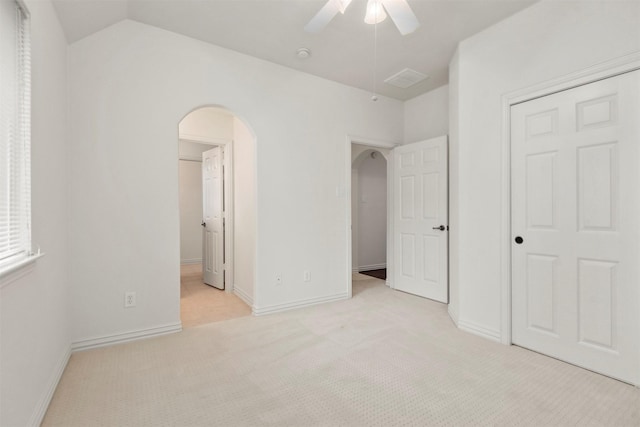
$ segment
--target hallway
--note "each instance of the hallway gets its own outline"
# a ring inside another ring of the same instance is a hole
[[[181,266],[181,278],[180,303],[182,327],[186,328],[251,315],[251,308],[245,304],[242,300],[232,293],[220,290],[207,285],[202,282],[202,264],[186,264]]]

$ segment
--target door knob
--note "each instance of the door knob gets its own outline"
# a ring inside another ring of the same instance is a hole
[[[515,236],[515,242],[518,244],[522,244],[523,242],[523,238],[521,236],[517,236],[516,238]]]
[[[443,231],[445,230],[445,226],[443,225],[441,225],[437,227],[432,227],[432,229],[437,230]]]
[[[204,222],[202,222],[201,225],[202,227],[206,227],[206,223]]]

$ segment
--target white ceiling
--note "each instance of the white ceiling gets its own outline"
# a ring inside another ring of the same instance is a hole
[[[366,0],[354,0],[343,15],[338,14],[322,32],[313,34],[304,32],[303,28],[327,0],[53,0],[54,4],[68,40],[71,43],[124,19],[130,19],[178,33],[331,80],[369,91],[373,91],[374,69],[374,26],[363,23]],[[377,29],[378,43],[376,78],[377,93],[401,100],[407,100],[447,83],[449,62],[458,42],[532,4],[536,0],[408,0],[421,25],[415,32],[402,37],[388,17]],[[389,86],[383,80],[405,68],[411,68],[431,77],[405,90]],[[298,59],[294,53],[302,46],[311,49],[311,57],[305,60]]]

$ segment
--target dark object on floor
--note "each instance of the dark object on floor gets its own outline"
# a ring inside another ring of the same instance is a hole
[[[384,280],[386,280],[386,268],[382,269],[380,269],[365,271],[360,271],[361,274],[367,275],[376,278]]]

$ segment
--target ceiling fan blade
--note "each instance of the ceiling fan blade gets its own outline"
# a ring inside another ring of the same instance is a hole
[[[334,0],[328,0],[326,4],[322,8],[307,24],[304,28],[305,31],[310,32],[318,32],[322,30],[340,11],[338,6],[338,2]]]
[[[382,0],[382,3],[387,13],[391,18],[402,35],[405,35],[414,32],[420,25],[415,15],[406,0]]]

